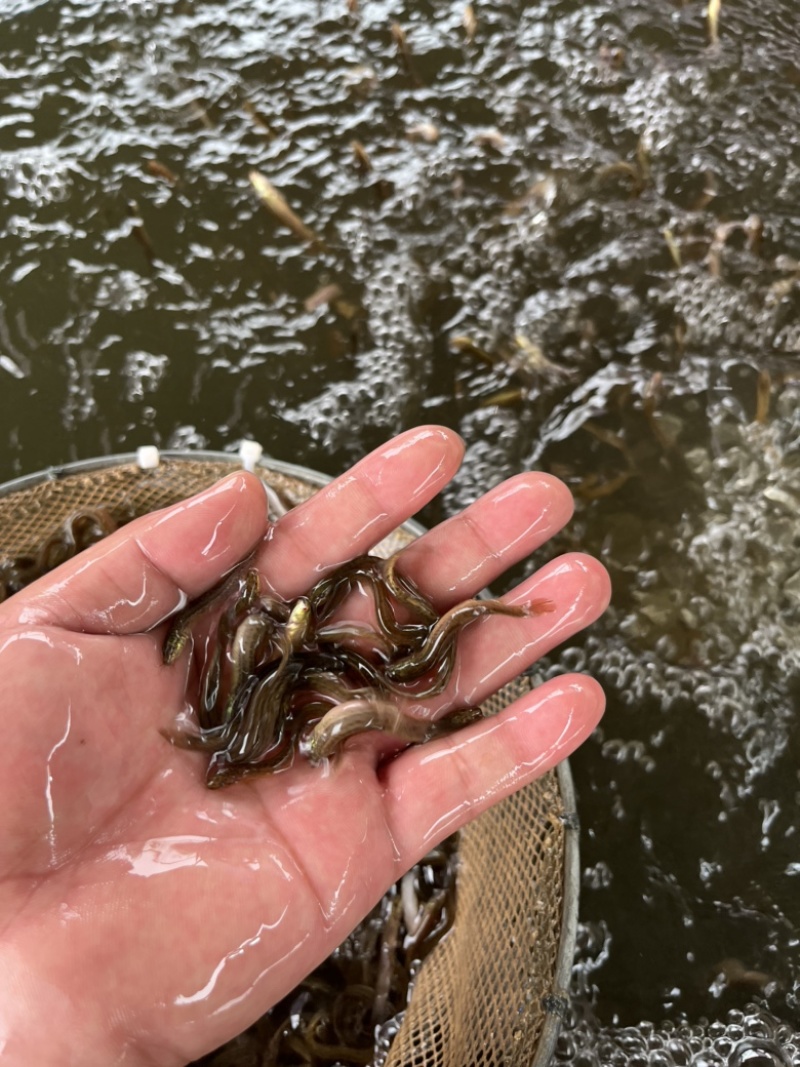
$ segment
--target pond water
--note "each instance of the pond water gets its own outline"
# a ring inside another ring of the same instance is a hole
[[[470,21],[463,3],[314,0],[5,0],[0,30],[0,481],[53,464],[150,445],[231,449],[250,436],[274,456],[334,474],[398,430],[433,420],[457,428],[467,443],[466,463],[450,488],[421,518],[431,524],[517,470],[540,467],[562,476],[578,497],[576,519],[550,552],[580,547],[603,558],[615,582],[613,607],[588,635],[541,664],[541,675],[586,668],[604,683],[610,702],[603,726],[573,761],[582,821],[583,886],[573,1035],[561,1042],[560,1061],[587,1064],[604,1032],[625,1064],[636,1060],[619,1035],[646,1022],[696,1026],[704,1019],[739,1028],[750,1001],[769,1011],[771,1048],[756,1025],[739,1062],[790,1063],[800,1027],[800,880],[798,703],[800,694],[800,27],[794,0],[723,0],[714,26],[704,2],[585,0],[475,3]],[[254,169],[274,183],[318,240],[304,243],[263,206],[248,176]]]

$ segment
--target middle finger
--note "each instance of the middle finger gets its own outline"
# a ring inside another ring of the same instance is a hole
[[[490,490],[462,512],[417,539],[403,551],[398,561],[398,572],[412,579],[441,612],[473,595],[494,581],[510,567],[523,560],[561,530],[573,514],[573,499],[567,487],[558,479],[540,472],[528,472],[513,477]]]

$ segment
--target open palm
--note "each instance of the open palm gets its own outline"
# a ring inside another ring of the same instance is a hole
[[[566,757],[592,730],[603,708],[602,694],[591,678],[559,677],[516,702],[497,717],[387,759],[384,739],[370,733],[351,740],[327,771],[298,759],[290,769],[213,792],[204,787],[204,757],[168,745],[159,730],[173,727],[195,677],[188,654],[173,668],[161,664],[162,621],[186,599],[197,596],[263,540],[256,561],[266,586],[294,598],[340,562],[369,549],[435,495],[453,475],[462,456],[459,438],[440,428],[424,426],[388,443],[270,528],[260,482],[248,474],[234,474],[198,497],[135,522],[0,606],[0,701],[3,771],[0,775],[0,1049],[5,1064],[184,1065],[244,1029],[333,950],[401,873],[462,823]],[[405,549],[402,568],[442,610],[473,594],[547,540],[569,518],[572,503],[565,487],[545,474],[522,474],[497,487],[467,510]],[[455,704],[477,703],[601,613],[608,600],[608,581],[602,566],[583,555],[559,557],[507,596],[515,604],[546,596],[556,610],[533,618],[489,617],[469,626],[460,639],[457,666],[445,692],[415,711],[432,716]]]

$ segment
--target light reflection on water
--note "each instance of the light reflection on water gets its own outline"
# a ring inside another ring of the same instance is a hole
[[[230,448],[253,436],[273,455],[333,473],[396,431],[426,420],[458,428],[468,444],[464,469],[427,520],[452,512],[506,475],[535,464],[562,475],[580,496],[577,519],[563,541],[600,554],[615,576],[615,607],[589,638],[542,669],[588,668],[605,682],[611,703],[600,735],[574,760],[585,828],[584,931],[590,1001],[603,1021],[712,1016],[742,1005],[755,991],[715,979],[714,968],[725,959],[773,977],[770,1009],[798,1026],[795,864],[798,665],[791,636],[800,608],[795,520],[799,487],[796,357],[800,347],[798,28],[790,0],[763,9],[752,0],[723,5],[720,48],[709,49],[704,5],[556,1],[479,6],[475,41],[465,39],[460,6],[363,3],[354,18],[341,2],[7,2],[0,17],[0,371],[1,479],[56,463],[139,446]],[[309,252],[260,206],[246,177],[252,167],[268,175],[327,248]],[[403,24],[413,53],[414,78],[398,59],[388,27]],[[306,310],[307,298],[334,282],[344,303]],[[764,225],[760,240],[727,225],[756,214]],[[407,139],[406,131],[424,122],[437,127],[435,143]],[[358,171],[351,140],[363,143],[374,169]],[[759,425],[758,386],[766,380],[772,403]],[[174,186],[146,168],[154,158],[179,177]],[[456,336],[468,337],[474,349],[453,349]]]

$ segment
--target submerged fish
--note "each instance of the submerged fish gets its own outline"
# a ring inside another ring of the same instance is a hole
[[[254,169],[249,172],[249,179],[261,202],[269,211],[299,239],[314,245],[323,246],[323,243],[313,230],[305,224],[289,205],[284,197],[274,185],[262,174]]]

